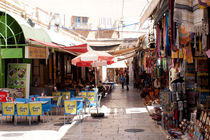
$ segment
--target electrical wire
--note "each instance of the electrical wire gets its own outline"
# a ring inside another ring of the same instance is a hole
[[[76,29],[64,27],[58,27],[56,26],[58,28],[62,28],[67,30],[76,31],[102,31],[111,30],[115,30],[120,28],[124,28],[130,26],[132,26],[140,23],[138,22],[130,24],[119,26],[120,27],[110,28],[98,29],[94,30],[90,29]],[[54,26],[56,25],[51,25],[51,27],[56,27]]]

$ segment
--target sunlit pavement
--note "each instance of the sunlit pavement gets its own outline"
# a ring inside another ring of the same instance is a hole
[[[77,139],[84,140],[162,140],[166,139],[165,136],[151,118],[148,113],[144,105],[143,106],[143,101],[140,97],[138,92],[130,87],[130,89],[128,92],[125,88],[123,91],[120,86],[116,86],[114,90],[107,97],[103,99],[102,103],[102,107],[100,111],[105,113],[105,117],[101,118],[97,118],[87,117],[81,122],[77,122],[74,126],[71,127],[62,139],[63,140],[73,140]]]
[[[77,118],[70,124],[63,125],[63,116],[53,116],[53,119],[46,123],[34,123],[29,127],[28,123],[24,124],[18,123],[17,127],[11,123],[4,121],[4,123],[0,125],[0,140],[61,140],[59,139],[66,140],[104,140],[162,140],[166,139],[162,132],[161,132],[159,128],[154,122],[148,114],[143,101],[140,97],[138,92],[130,87],[130,89],[128,92],[126,89],[122,90],[120,86],[116,86],[112,93],[107,95],[107,97],[102,99],[102,106],[100,112],[105,113],[105,117],[101,118],[93,118],[88,115],[84,115],[84,119],[81,121]],[[91,113],[97,110],[91,109]],[[55,125],[56,123],[59,124],[60,123],[62,125]]]
[[[19,122],[15,127],[12,122],[11,124],[11,119],[8,119],[8,121],[5,120],[5,116],[3,124],[0,123],[0,140],[58,140],[62,138],[70,127],[72,127],[76,122],[74,121],[70,124],[62,125],[64,124],[62,115],[57,115],[59,116],[53,116],[53,120],[48,121],[50,122],[41,123],[33,122],[31,126],[28,125],[28,122],[23,122],[25,123],[19,121]],[[26,118],[22,118],[23,120]]]

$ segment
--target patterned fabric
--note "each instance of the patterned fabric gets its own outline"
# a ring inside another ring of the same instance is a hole
[[[184,47],[184,60],[187,60],[188,63],[193,63],[193,58],[192,54],[191,43],[188,43],[188,46]]]
[[[169,27],[169,22],[168,24],[169,18],[169,14],[167,13],[165,18],[166,26],[165,25],[166,30],[165,33],[166,31],[165,36],[166,39],[165,40],[166,45],[165,43],[166,49],[166,53],[169,57],[171,54],[171,50],[169,40],[169,35],[168,37],[169,33],[168,35]]]
[[[210,0],[198,0],[199,6],[199,8],[203,9],[209,7],[210,7]]]
[[[193,4],[192,0],[175,0],[174,13],[174,21],[178,23],[178,24],[182,24],[186,26],[187,27],[189,31],[193,30]]]
[[[182,24],[186,26],[188,31],[194,32],[194,27],[196,26],[200,26],[202,23],[203,16],[204,11],[203,10],[198,8],[198,1],[196,0],[175,0],[174,13],[174,21],[178,23],[178,24]]]
[[[186,46],[186,45],[190,40],[190,34],[189,30],[187,30],[185,25],[181,25],[183,26],[179,26],[179,40],[180,44],[182,47]]]
[[[159,24],[157,24],[157,35],[155,36],[157,36],[156,40],[157,46],[157,57],[161,56],[160,55],[160,37]]]
[[[166,17],[163,17],[162,21],[163,35],[163,45],[166,50]]]

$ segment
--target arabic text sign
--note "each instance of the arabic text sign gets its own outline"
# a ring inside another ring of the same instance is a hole
[[[89,102],[90,101],[94,101],[95,99],[95,92],[88,92],[87,94]]]
[[[34,114],[34,116],[39,115],[43,114],[42,113],[42,107],[41,103],[30,103],[29,106],[31,115],[33,116]]]
[[[17,104],[17,114],[21,116],[22,114],[22,116],[27,115],[29,115],[29,105],[28,104],[24,104],[20,103],[22,104]]]
[[[46,48],[40,48],[42,47],[38,48],[39,47],[26,46],[25,49],[25,58],[29,58],[40,59],[46,59],[46,54],[48,50],[46,52]]]
[[[15,108],[14,103],[2,103],[3,110],[3,114],[6,115],[14,115]]]
[[[64,104],[65,109],[65,113],[70,114],[76,114],[77,110],[77,101],[65,101]]]

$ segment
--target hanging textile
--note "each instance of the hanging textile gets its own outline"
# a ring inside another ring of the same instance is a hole
[[[157,49],[157,57],[161,56],[160,55],[160,30],[159,32],[160,28],[159,30],[159,24],[157,24],[157,30],[156,35],[157,33],[156,37],[157,37],[156,41]]]
[[[187,30],[192,31],[193,31],[194,23],[193,18],[194,20],[193,15],[193,1],[191,0],[175,0],[174,9],[174,22],[179,23],[177,24],[182,24],[187,27]]]
[[[163,46],[166,53],[166,17],[164,16],[162,20],[163,36]]]
[[[165,45],[166,49],[166,53],[169,57],[171,54],[171,50],[169,40],[168,34],[169,35],[168,33],[169,29],[169,24],[168,23],[169,19],[169,15],[170,14],[166,13],[165,22]]]
[[[203,9],[209,7],[210,7],[210,0],[198,0],[199,8]]]
[[[179,53],[178,50],[172,50],[171,53],[172,53],[171,56],[172,59],[177,58],[179,57]]]
[[[182,47],[186,46],[187,43],[190,42],[190,33],[186,28],[186,26],[182,25],[183,26],[179,26],[179,38],[180,44]]]
[[[146,69],[146,53],[144,53],[143,60],[143,67],[145,71]]]
[[[178,26],[177,24],[175,29],[176,31],[176,39],[175,46],[178,50],[179,48],[179,43],[180,45],[179,38],[179,31]]]
[[[175,28],[174,22],[173,18],[174,20],[174,1],[176,0],[168,0],[168,4],[170,16],[169,15],[170,19],[169,21],[170,23],[171,29],[169,30],[171,30],[170,34],[171,38],[169,39],[171,40],[170,43],[172,44],[170,44],[172,48],[173,43],[174,45],[175,39],[175,30],[174,26]]]
[[[183,57],[183,48],[179,48],[179,58],[182,59]]]
[[[199,55],[201,55],[202,51],[202,46],[201,37],[199,37]]]
[[[191,43],[187,43],[189,44],[185,47],[184,48],[184,60],[187,60],[188,63],[193,63],[193,58],[192,54]]]
[[[165,72],[167,69],[167,58],[163,58],[162,60],[161,58],[163,69]]]

